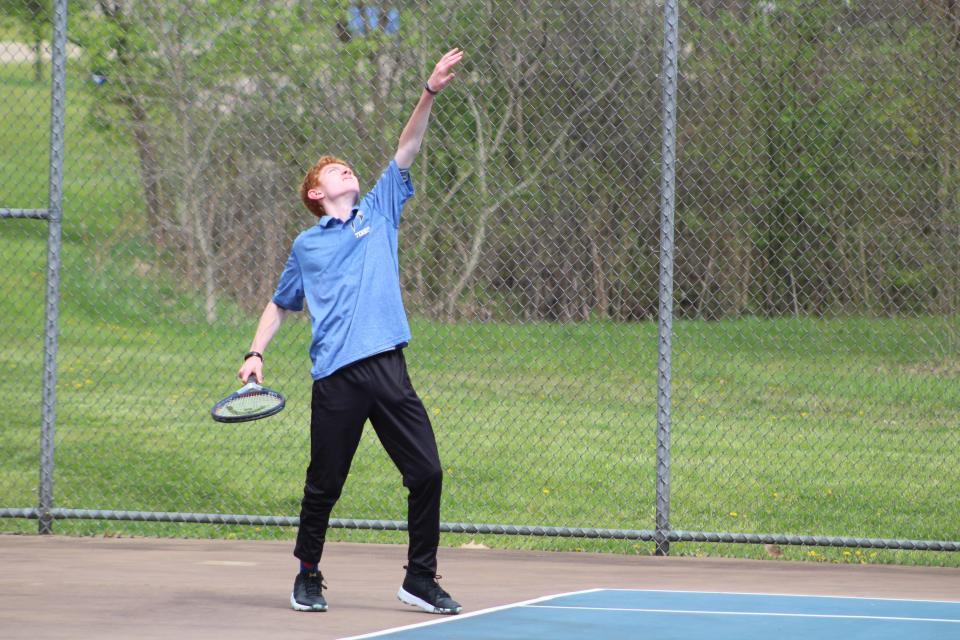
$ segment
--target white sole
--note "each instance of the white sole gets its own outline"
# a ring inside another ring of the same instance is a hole
[[[294,597],[294,593],[291,593],[290,600],[291,605],[292,609],[299,611],[312,612],[323,612],[327,611],[327,606],[319,607],[315,607],[302,605],[297,602]]]
[[[455,615],[462,611],[460,607],[453,609],[443,609],[435,607],[422,599],[408,592],[401,587],[397,593],[397,597],[400,601],[412,606],[418,607],[429,613],[448,615]]]

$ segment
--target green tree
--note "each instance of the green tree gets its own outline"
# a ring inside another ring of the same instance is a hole
[[[206,320],[216,320],[218,297],[226,293],[259,305],[286,255],[287,228],[302,223],[296,199],[296,181],[314,159],[326,151],[347,155],[369,178],[386,157],[387,139],[395,141],[403,124],[396,112],[410,113],[411,100],[396,100],[397,89],[420,85],[397,81],[410,65],[393,39],[377,29],[363,37],[345,37],[343,22],[349,2],[264,2],[234,0],[200,3],[177,0],[98,0],[95,7],[75,18],[77,38],[83,43],[89,69],[107,80],[95,93],[94,118],[131,137],[137,150],[148,228],[161,250],[175,254],[184,284],[202,293],[206,301]],[[249,272],[251,259],[258,263],[255,286],[235,275]]]
[[[29,35],[34,55],[34,75],[37,82],[43,81],[43,40],[51,38],[52,28],[50,2],[39,0],[0,0],[0,13],[13,17],[20,23]]]

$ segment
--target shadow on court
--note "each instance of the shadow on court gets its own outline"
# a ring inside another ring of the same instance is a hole
[[[71,538],[55,536],[0,535],[0,636],[7,638],[230,638],[236,640],[273,637],[323,639],[358,635],[428,621],[436,618],[398,602],[394,596],[403,576],[406,546],[338,543],[327,544],[323,566],[330,609],[327,613],[296,613],[289,608],[289,593],[297,566],[291,554],[292,542],[152,539],[144,538]],[[569,592],[602,588],[825,595],[960,601],[960,573],[958,569],[679,558],[631,557],[598,554],[440,548],[441,584],[464,605],[464,613]]]

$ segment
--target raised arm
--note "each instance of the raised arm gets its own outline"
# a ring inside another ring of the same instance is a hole
[[[429,122],[429,117],[434,98],[455,76],[453,69],[463,58],[464,52],[458,48],[454,48],[446,53],[438,62],[429,78],[418,102],[410,118],[402,131],[395,156],[395,160],[399,168],[406,169],[411,166],[416,155],[419,151],[425,131]]]

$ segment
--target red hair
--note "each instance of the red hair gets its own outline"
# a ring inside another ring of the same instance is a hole
[[[332,164],[341,164],[353,170],[352,166],[344,160],[338,157],[330,155],[325,155],[320,158],[306,174],[300,186],[299,192],[301,199],[308,210],[318,218],[324,215],[325,211],[321,200],[316,200],[308,198],[308,191],[314,188],[318,185],[320,173],[325,166]]]

